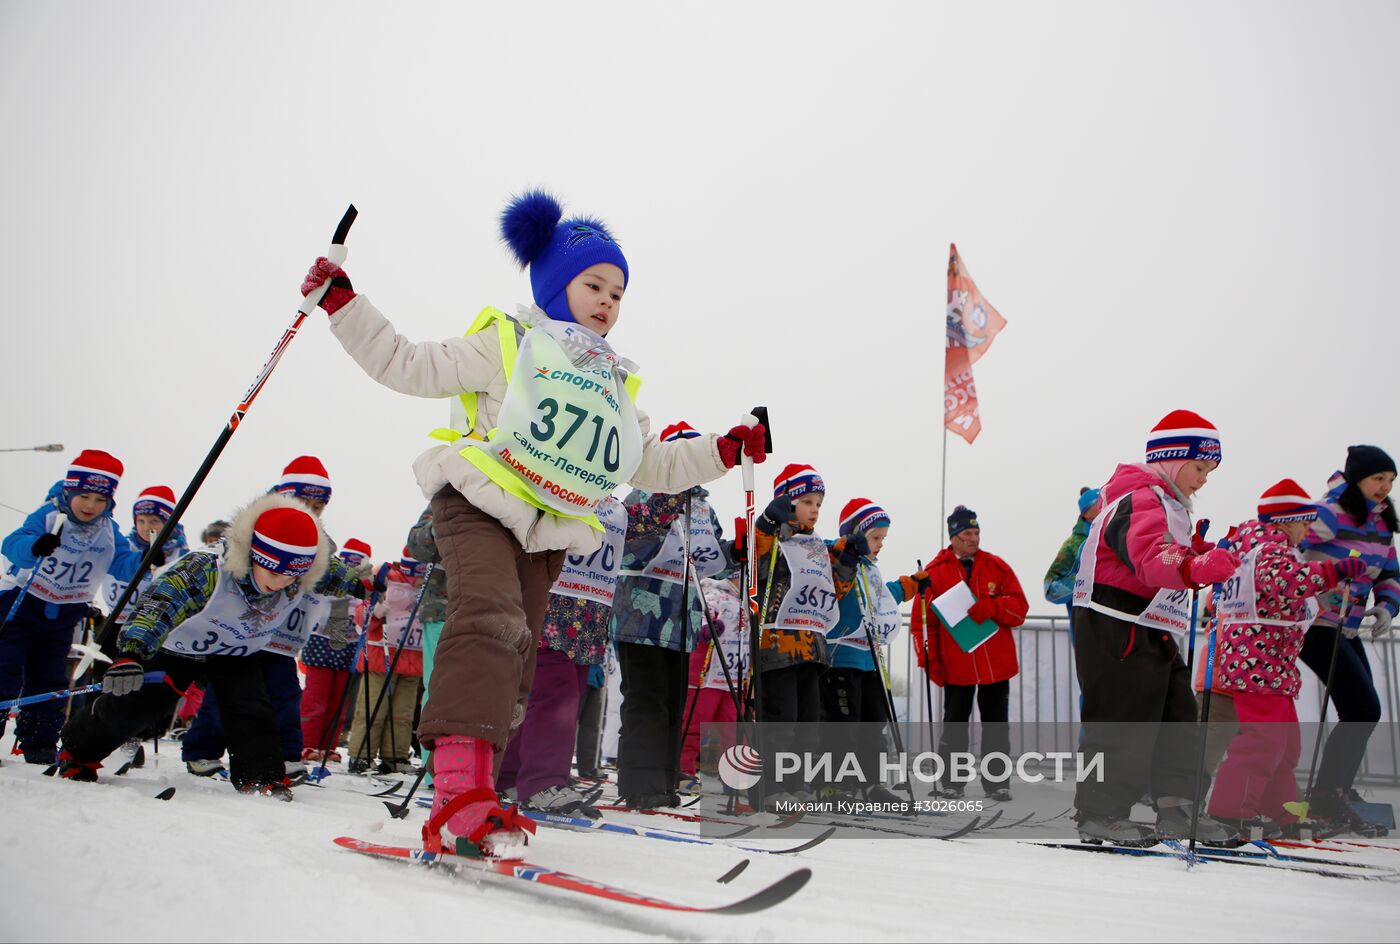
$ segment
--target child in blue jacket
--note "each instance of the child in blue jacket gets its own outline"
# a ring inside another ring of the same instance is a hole
[[[0,579],[0,681],[0,701],[68,688],[67,660],[76,624],[82,619],[106,576],[127,582],[133,578],[142,554],[132,547],[113,518],[114,494],[125,467],[118,459],[101,450],[83,450],[38,509],[27,517],[23,525],[4,539],[2,550],[11,567]],[[55,762],[57,741],[63,722],[63,703],[51,701],[24,708],[16,725],[16,745],[28,763],[50,765]],[[6,717],[0,717],[0,736],[4,732]]]

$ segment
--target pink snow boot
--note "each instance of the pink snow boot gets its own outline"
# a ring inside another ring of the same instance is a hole
[[[510,845],[524,845],[537,826],[533,821],[518,814],[516,808],[502,809],[493,785],[493,748],[490,742],[475,737],[451,736],[436,739],[433,752],[434,799],[430,816],[423,829],[424,848],[429,851],[489,857]]]

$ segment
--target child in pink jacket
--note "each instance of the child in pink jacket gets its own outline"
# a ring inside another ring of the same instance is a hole
[[[1297,549],[1318,510],[1295,480],[1285,479],[1262,493],[1257,519],[1238,526],[1234,545],[1243,559],[1235,575],[1223,584],[1217,598],[1220,625],[1215,664],[1215,686],[1231,694],[1240,728],[1219,771],[1209,805],[1209,814],[1256,838],[1281,835],[1281,826],[1297,819],[1283,807],[1297,798],[1294,771],[1300,752],[1300,736],[1295,703],[1301,682],[1297,664],[1307,628],[1318,614],[1317,595],[1362,574],[1365,565],[1357,558],[1305,563]]]

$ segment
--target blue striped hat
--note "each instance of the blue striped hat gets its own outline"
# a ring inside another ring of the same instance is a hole
[[[1196,460],[1211,461],[1219,464],[1221,460],[1221,445],[1218,431],[1213,425],[1198,414],[1187,410],[1175,410],[1162,419],[1149,433],[1146,446],[1146,462],[1151,463],[1178,460]]]
[[[315,559],[319,544],[319,532],[315,521],[308,512],[293,508],[277,507],[261,513],[254,524],[250,550],[252,563],[278,574],[303,575],[309,570]]]
[[[794,500],[809,493],[826,493],[826,488],[823,480],[811,465],[801,464],[788,464],[774,480],[774,497],[787,497]]]
[[[890,527],[891,520],[887,512],[880,506],[866,498],[856,498],[848,502],[842,511],[839,527],[839,535],[846,535],[880,527]]]

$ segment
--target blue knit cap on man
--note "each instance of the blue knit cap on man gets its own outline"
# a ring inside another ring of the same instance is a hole
[[[976,512],[961,505],[957,505],[947,520],[949,539],[966,530],[975,528],[981,530],[977,519]]]
[[[534,303],[555,321],[575,322],[567,300],[566,288],[575,277],[593,265],[607,262],[622,270],[624,288],[629,280],[629,269],[621,249],[601,221],[586,216],[564,220],[562,206],[556,198],[543,191],[530,191],[512,199],[501,215],[502,236],[522,268],[529,268]]]

